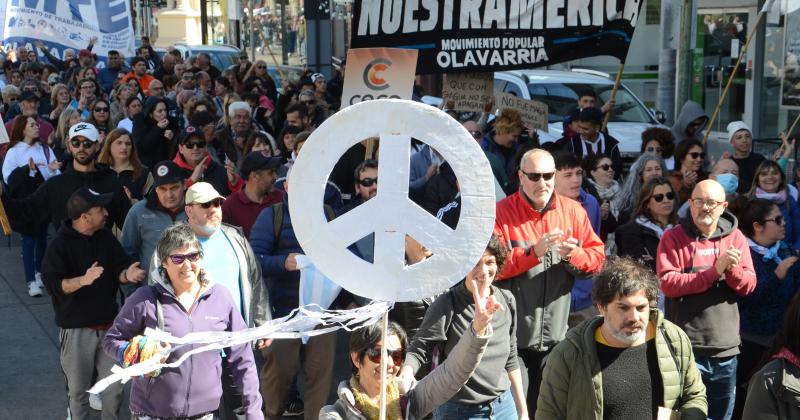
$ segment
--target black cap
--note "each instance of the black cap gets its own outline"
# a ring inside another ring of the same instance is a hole
[[[205,111],[198,111],[191,116],[189,121],[192,126],[199,127],[203,127],[207,125],[215,122],[215,118],[209,112]]]
[[[180,140],[179,144],[183,144],[187,143],[190,139],[195,138],[199,138],[205,140],[205,136],[203,132],[201,127],[198,127],[191,125],[185,128]]]
[[[583,108],[580,112],[576,121],[589,122],[593,123],[597,125],[601,124],[604,116],[603,112],[598,108]]]
[[[182,182],[186,177],[185,171],[180,168],[177,164],[169,160],[159,162],[155,165],[152,171],[153,181],[153,187],[157,187],[162,185],[175,183],[178,182]]]
[[[19,99],[20,102],[28,100],[33,100],[39,102],[40,98],[33,92],[29,91],[22,91],[20,96]]]
[[[67,203],[67,215],[70,220],[76,220],[83,214],[95,207],[105,207],[109,205],[113,198],[113,193],[109,193],[101,194],[87,187],[82,187],[73,193],[70,197]]]
[[[273,157],[260,151],[252,152],[245,157],[240,170],[242,177],[246,180],[251,172],[266,169],[277,169],[281,164],[281,158]]]

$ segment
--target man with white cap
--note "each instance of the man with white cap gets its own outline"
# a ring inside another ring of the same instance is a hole
[[[744,195],[751,188],[754,176],[757,168],[766,158],[762,155],[751,151],[753,138],[752,133],[747,124],[742,121],[733,121],[727,125],[729,140],[733,148],[733,154],[732,159],[738,166],[738,176],[739,180],[737,192]]]
[[[96,156],[101,146],[98,142],[99,133],[93,124],[80,122],[71,127],[68,132],[67,149],[73,158],[70,164],[65,167],[61,175],[50,178],[31,195],[23,199],[10,199],[4,194],[3,199],[9,218],[25,220],[33,223],[50,221],[58,227],[62,221],[67,220],[66,203],[71,194],[82,187],[87,187],[99,193],[112,193],[112,199],[106,208],[109,214],[108,225],[114,224],[121,229],[131,204],[116,173],[106,165],[96,163]]]
[[[238,228],[222,222],[222,204],[225,199],[207,182],[196,182],[188,189],[185,196],[185,210],[187,217],[187,222],[194,232],[203,249],[204,255],[210,256],[203,259],[201,265],[210,279],[226,287],[230,292],[248,327],[257,327],[271,319],[271,313],[269,299],[261,278],[261,267],[249,243]],[[226,363],[223,362],[222,380],[223,388],[223,403],[220,409],[226,411],[225,418],[237,418],[230,415],[236,413],[242,405],[242,399],[233,383],[233,379]],[[265,340],[259,340],[256,345],[261,349],[267,346],[269,342]]]

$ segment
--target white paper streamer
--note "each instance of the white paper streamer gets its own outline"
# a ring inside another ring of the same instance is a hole
[[[233,332],[222,331],[189,333],[183,337],[175,337],[165,331],[147,328],[143,335],[149,338],[172,344],[170,348],[143,362],[132,365],[126,368],[115,366],[111,369],[112,374],[98,381],[88,392],[95,394],[102,392],[110,385],[120,381],[125,384],[130,378],[143,375],[158,369],[177,367],[189,357],[200,352],[222,349],[228,347],[254,342],[260,339],[275,338],[281,339],[310,337],[335,331],[341,328],[350,331],[370,325],[380,320],[383,315],[392,308],[393,303],[377,301],[368,305],[350,310],[322,310],[318,305],[309,305],[295,309],[289,315],[272,320],[261,326]],[[158,362],[172,352],[184,346],[202,344],[203,346],[184,353],[180,358],[169,363]]]

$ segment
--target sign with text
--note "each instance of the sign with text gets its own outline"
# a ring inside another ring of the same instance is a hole
[[[527,100],[508,93],[497,93],[495,96],[495,105],[497,109],[510,108],[519,112],[523,122],[527,125],[531,125],[533,128],[548,132],[548,109],[547,105],[539,101]]]
[[[493,100],[493,85],[494,73],[477,73],[449,74],[445,75],[443,92],[442,97],[447,106],[452,102],[452,109],[459,111],[479,112],[483,112],[485,104]]]
[[[360,102],[376,99],[411,99],[412,95],[418,54],[416,50],[388,48],[354,48],[349,50],[347,57],[347,69],[344,82],[341,106],[342,109]]]
[[[539,67],[587,57],[606,55],[616,57],[624,63],[639,16],[643,0],[582,0],[578,1],[550,0],[355,0],[353,5],[352,36],[351,46],[355,48],[392,47],[420,50],[420,58],[417,70],[418,74],[495,71]]]

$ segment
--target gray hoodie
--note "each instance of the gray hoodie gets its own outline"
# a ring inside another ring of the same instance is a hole
[[[684,104],[671,130],[675,140],[676,145],[689,138],[690,138],[685,131],[691,122],[699,118],[704,118],[703,123],[694,134],[693,138],[697,139],[699,141],[703,141],[703,132],[709,120],[702,106],[696,102],[690,100]]]

